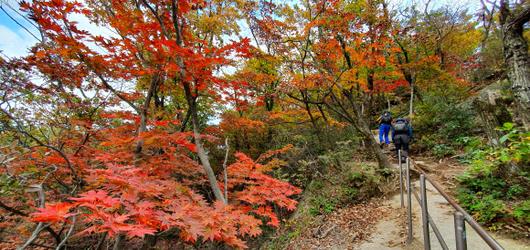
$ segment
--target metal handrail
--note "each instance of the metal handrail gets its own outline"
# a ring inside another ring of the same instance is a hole
[[[464,220],[468,222],[469,224],[481,237],[492,249],[499,250],[505,249],[493,238],[475,221],[471,215],[470,215],[451,198],[437,183],[430,179],[427,175],[422,169],[418,168],[419,169],[411,169],[418,172],[424,175],[425,177],[431,184],[448,202],[452,207],[463,215]]]
[[[409,224],[408,233],[408,243],[411,243],[413,238],[412,225],[412,205],[411,192],[410,163],[408,156],[406,159],[406,167],[407,165],[406,174],[406,181],[407,189],[406,187],[408,200],[407,206],[408,214],[408,226]]]
[[[462,250],[467,249],[465,231],[465,222],[466,220],[469,224],[486,243],[490,247],[495,250],[503,250],[504,248],[493,238],[460,206],[435,182],[420,168],[414,169],[410,168],[410,161],[407,156],[406,167],[406,187],[408,204],[408,238],[407,242],[410,243],[412,239],[411,196],[410,170],[417,171],[420,175],[420,192],[424,199],[419,198],[416,192],[413,192],[421,208],[423,221],[424,245],[425,249],[430,249],[429,225],[431,225],[435,234],[439,241],[443,249],[448,249],[436,225],[429,214],[428,214],[426,190],[426,179],[439,192],[456,211],[454,215],[455,221],[455,232],[457,249]],[[403,192],[402,183],[403,173],[402,169],[401,158],[399,157],[401,202],[403,208]],[[401,150],[399,150],[397,156],[401,156]]]
[[[439,242],[442,248],[442,249],[447,250],[449,249],[439,230],[429,213],[428,215],[428,221],[429,223],[432,227],[433,231]],[[413,192],[414,195],[416,199],[421,206],[422,203],[418,195],[416,192]]]

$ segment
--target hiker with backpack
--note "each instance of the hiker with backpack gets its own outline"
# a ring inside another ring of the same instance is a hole
[[[390,112],[389,111],[385,111],[380,117],[379,119],[378,119],[380,123],[379,128],[379,139],[380,145],[382,148],[384,144],[389,145],[390,143],[389,138],[389,134],[392,127],[392,116]]]
[[[408,120],[404,118],[397,118],[392,127],[392,140],[395,146],[396,154],[398,154],[398,150],[401,150],[401,162],[405,162],[406,158],[408,157],[409,145],[412,139],[413,134],[412,132],[412,128]]]

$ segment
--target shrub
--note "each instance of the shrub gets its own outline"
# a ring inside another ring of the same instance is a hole
[[[503,127],[498,129],[504,133],[500,140],[503,145],[499,147],[482,146],[477,139],[470,138],[461,140],[466,144],[467,156],[466,160],[470,165],[467,171],[462,175],[458,177],[460,184],[458,191],[458,199],[463,207],[467,209],[480,222],[489,225],[502,225],[508,219],[514,219],[519,223],[530,224],[530,192],[530,175],[528,171],[530,160],[530,132],[522,132],[510,123],[506,123]],[[516,199],[526,199],[523,203],[513,203]]]
[[[422,151],[430,152],[436,157],[441,158],[455,153],[455,149],[459,149],[463,146],[454,138],[459,138],[469,136],[470,131],[474,128],[474,116],[470,105],[459,103],[466,97],[459,94],[461,86],[457,86],[453,83],[449,83],[439,89],[430,89],[425,91],[423,97],[423,101],[417,104],[416,109],[416,115],[413,119],[413,124],[415,137],[419,139],[416,148]]]
[[[515,206],[513,214],[516,219],[522,223],[530,224],[530,199],[528,199],[523,202]]]
[[[504,217],[506,212],[505,205],[502,201],[495,198],[494,195],[488,195],[479,198],[475,193],[470,192],[466,193],[460,193],[458,198],[462,205],[466,207],[467,209],[473,216],[477,221],[483,223],[487,223],[491,222],[495,219],[499,218]]]
[[[526,188],[519,184],[514,184],[509,188],[507,193],[506,194],[508,199],[513,199],[521,195],[525,194],[526,190]]]
[[[432,152],[435,157],[439,158],[443,158],[450,155],[454,154],[455,151],[453,147],[445,144],[438,144],[433,147],[433,151]]]
[[[334,198],[330,197],[326,197],[322,195],[318,195],[318,196],[312,198],[310,202],[311,206],[309,210],[310,214],[314,216],[317,215],[330,213],[334,211],[337,205],[337,200]]]

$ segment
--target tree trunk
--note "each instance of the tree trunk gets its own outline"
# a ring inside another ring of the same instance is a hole
[[[220,189],[214,172],[210,164],[208,156],[202,144],[199,131],[199,126],[197,114],[196,98],[194,97],[199,93],[193,93],[189,82],[184,81],[186,78],[186,74],[185,65],[181,57],[177,57],[177,63],[180,68],[180,79],[184,88],[186,99],[188,103],[191,121],[192,123],[193,131],[197,154],[209,180],[210,186],[216,199],[221,201],[226,204],[226,201]],[[171,13],[176,36],[175,40],[177,45],[181,47],[184,45],[182,32],[179,20],[180,13],[179,6],[176,1],[172,0],[171,3]]]
[[[410,121],[408,122],[412,122],[413,113],[414,111],[413,107],[414,95],[414,85],[413,83],[409,86],[411,86],[410,94],[410,98],[409,113],[409,117]]]
[[[503,43],[504,55],[505,61],[508,67],[508,77],[512,85],[512,89],[516,102],[516,115],[527,131],[530,127],[530,62],[528,52],[528,46],[527,42],[523,36],[524,26],[530,19],[530,5],[522,6],[523,10],[516,14],[511,13],[510,7],[508,2],[505,0],[501,2],[499,19],[502,26]]]
[[[122,233],[120,233],[116,235],[116,237],[114,241],[113,250],[118,250],[122,249],[121,244],[124,237]]]
[[[157,242],[157,236],[155,235],[145,235],[141,249],[144,250],[148,250],[153,249]]]
[[[147,131],[147,127],[148,111],[150,106],[151,100],[157,87],[159,80],[159,76],[158,74],[154,76],[152,76],[152,77],[149,89],[145,99],[144,106],[139,110],[141,110],[140,115],[140,125],[138,131],[138,136],[141,136],[141,132],[142,133]],[[144,142],[144,140],[143,139],[139,139],[136,145],[135,152],[137,156],[141,153]]]
[[[226,204],[226,201],[220,189],[214,172],[212,168],[207,154],[203,146],[199,130],[199,125],[197,112],[196,105],[196,101],[191,92],[190,88],[189,83],[184,83],[184,88],[190,111],[194,137],[196,148],[197,154],[202,165],[207,175],[212,190],[216,199],[221,201]]]
[[[309,102],[308,94],[305,92],[301,90],[300,91],[301,95],[302,95],[304,106],[309,117],[313,128],[320,143],[321,142],[322,142],[321,136],[321,132],[319,128],[316,120],[311,111],[311,108]]]
[[[366,107],[366,111],[367,117],[370,117],[373,113],[375,109],[374,104],[374,95],[373,97],[374,89],[374,71],[370,69],[367,76],[368,94],[368,101]]]
[[[375,158],[377,159],[379,168],[383,169],[384,168],[390,168],[391,166],[390,161],[389,163],[388,158],[383,152],[379,146],[367,123],[362,118],[358,117],[357,122],[358,125],[356,126],[359,132],[363,135],[364,139],[368,144],[369,151],[370,151],[375,154]]]
[[[380,169],[387,168],[391,168],[391,165],[387,157],[379,146],[375,138],[370,129],[369,123],[367,122],[365,117],[360,111],[354,101],[350,99],[350,103],[354,111],[355,117],[354,125],[356,128],[363,136],[364,141],[368,143],[368,148],[375,156],[378,162],[378,165]]]
[[[358,104],[353,100],[353,93],[341,92],[347,100],[351,109],[346,107],[341,101],[338,97],[332,94],[331,96],[340,109],[336,109],[332,107],[330,103],[325,103],[328,107],[332,111],[336,113],[347,120],[362,136],[362,140],[367,143],[368,151],[374,154],[377,160],[380,169],[391,168],[391,165],[387,157],[379,146],[375,138],[370,129],[369,124],[366,120],[360,109]],[[353,114],[349,111],[352,110]]]
[[[364,115],[364,107],[362,102],[361,105],[361,109],[355,102],[353,94],[350,89],[350,92],[343,88],[341,94],[345,96],[348,100],[353,110],[354,114],[353,120],[349,121],[356,129],[359,132],[364,136],[363,140],[367,142],[369,151],[375,154],[376,160],[377,158],[379,168],[390,168],[391,165],[386,156],[378,145],[372,133]],[[349,53],[346,49],[346,43],[340,35],[337,35],[336,38],[341,46],[343,55],[346,61],[348,69],[352,69],[353,67]],[[334,99],[339,103],[339,105],[346,115],[344,117],[353,118],[341,103],[339,99],[333,95]],[[368,117],[371,115],[368,113]]]
[[[320,132],[318,128],[318,125],[316,124],[316,120],[313,115],[311,111],[311,109],[308,102],[304,102],[304,105],[307,113],[310,119],[312,125],[318,137],[320,137]]]

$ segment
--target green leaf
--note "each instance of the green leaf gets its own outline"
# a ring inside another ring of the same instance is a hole
[[[500,143],[505,143],[508,139],[510,137],[510,133],[507,134],[503,136],[499,139]]]
[[[514,124],[509,122],[505,123],[503,125],[503,130],[508,131],[508,130],[512,130],[514,128]]]
[[[502,161],[500,162],[505,162],[503,163],[510,162],[511,160],[511,158],[509,154],[503,151],[502,153],[501,151],[501,155],[499,159]]]

